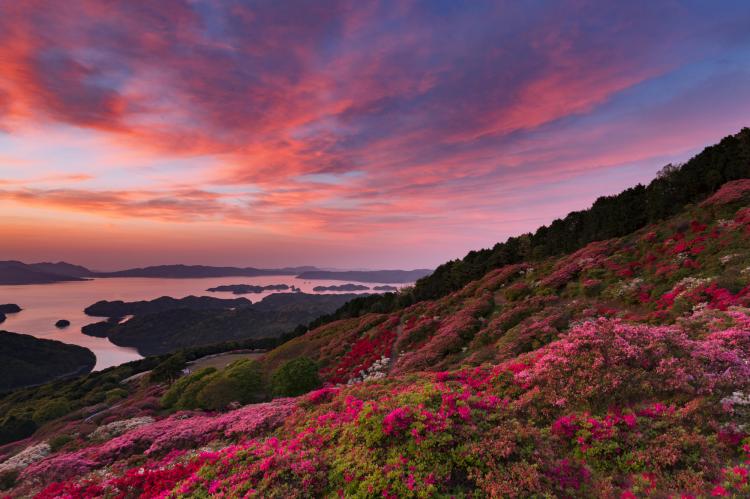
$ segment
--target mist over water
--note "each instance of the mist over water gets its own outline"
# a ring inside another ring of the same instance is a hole
[[[106,319],[87,316],[82,310],[100,300],[121,300],[126,301],[149,300],[164,296],[179,298],[191,295],[224,298],[244,297],[254,303],[274,292],[270,291],[255,294],[235,295],[230,292],[207,292],[207,288],[231,284],[251,284],[260,286],[274,284],[293,285],[307,293],[312,293],[315,286],[341,285],[349,281],[319,280],[303,280],[287,275],[282,276],[189,278],[185,279],[145,278],[102,278],[86,281],[14,286],[0,286],[0,303],[17,303],[23,310],[18,314],[7,314],[7,320],[0,325],[0,330],[32,335],[41,338],[56,340],[89,348],[97,357],[95,371],[141,358],[135,349],[116,346],[106,339],[87,336],[80,332],[83,326]],[[64,329],[55,328],[55,322],[61,319],[68,319],[72,325]],[[371,288],[381,283],[360,283]]]

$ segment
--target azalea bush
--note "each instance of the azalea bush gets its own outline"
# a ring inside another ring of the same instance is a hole
[[[76,451],[55,454],[24,469],[19,478],[28,485],[53,480],[63,480],[76,476],[84,475],[91,471],[139,456],[164,456],[174,451],[198,447],[215,439],[250,437],[277,427],[295,408],[297,403],[294,399],[277,399],[272,402],[247,406],[241,409],[217,415],[208,415],[196,413],[180,413],[152,423],[143,425],[105,442],[88,446]]]
[[[309,358],[301,357],[296,359],[288,361],[273,373],[272,384],[274,393],[286,396],[296,396],[310,391],[320,386],[321,382],[319,377],[317,364]]]
[[[750,195],[750,179],[741,179],[725,183],[717,192],[716,192],[702,203],[705,206],[725,204],[735,202],[742,199],[742,198]]]
[[[472,297],[463,302],[461,308],[441,321],[434,334],[426,340],[421,348],[403,353],[393,367],[393,371],[397,373],[414,370],[439,368],[441,362],[449,355],[458,353],[474,336],[479,329],[485,314],[492,308],[493,296],[487,290],[478,292],[478,296]]]
[[[366,371],[377,361],[382,358],[390,358],[392,354],[396,333],[398,318],[393,318],[364,334],[352,343],[348,351],[332,366],[322,373],[325,379],[332,384],[344,383]]]

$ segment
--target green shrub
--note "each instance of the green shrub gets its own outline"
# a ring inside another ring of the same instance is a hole
[[[600,295],[604,287],[602,282],[597,279],[586,279],[581,283],[581,287],[585,296],[590,298],[594,298]]]
[[[104,392],[97,390],[86,394],[82,399],[84,405],[93,405],[101,403],[106,400],[106,396]]]
[[[36,423],[29,417],[13,415],[9,415],[0,422],[0,445],[29,437],[36,431],[37,427]]]
[[[8,490],[12,488],[16,485],[17,479],[20,473],[19,469],[0,473],[0,491]]]
[[[687,299],[681,296],[675,299],[671,312],[675,317],[679,317],[688,313],[692,310],[693,304]]]
[[[178,406],[188,390],[193,385],[195,385],[207,376],[214,375],[217,371],[214,367],[209,367],[196,372],[177,380],[162,397],[161,404],[166,408],[172,408]],[[205,383],[201,384],[201,387],[206,384]],[[189,397],[184,400],[187,402]]]
[[[122,388],[116,388],[110,390],[105,393],[105,402],[109,404],[116,402],[125,398],[128,396],[128,391]]]
[[[244,404],[252,402],[262,397],[264,389],[263,380],[263,373],[259,363],[253,360],[246,359],[236,361],[228,366],[223,373],[224,377],[234,381],[238,391],[236,400]]]
[[[718,277],[715,282],[720,287],[726,289],[734,294],[739,293],[747,284],[747,278],[743,277],[740,269],[732,269],[728,272]],[[730,271],[734,270],[734,272]]]
[[[504,297],[509,301],[516,301],[521,299],[531,294],[531,289],[526,283],[522,282],[518,282],[506,288],[503,293]]]
[[[241,390],[239,383],[234,379],[228,378],[222,375],[218,375],[211,378],[196,395],[196,402],[198,407],[208,410],[221,410],[225,408],[232,402],[239,402],[239,393]]]
[[[56,452],[62,448],[68,443],[74,439],[73,435],[65,434],[57,435],[50,440],[49,439],[49,444],[52,452]]]
[[[178,378],[186,367],[186,360],[184,354],[180,352],[172,355],[164,361],[159,364],[153,369],[149,375],[149,380],[152,382],[171,382]]]
[[[34,412],[32,418],[36,424],[40,424],[58,418],[67,414],[71,411],[71,406],[67,399],[61,398],[53,398],[55,399],[48,400],[42,403]]]
[[[262,399],[264,394],[263,375],[260,365],[256,362],[248,359],[243,359],[234,362],[221,371],[214,368],[207,368],[180,379],[168,390],[162,398],[162,405],[167,408],[220,410],[225,408],[232,402],[237,402],[245,404]]]
[[[220,376],[220,374],[216,369],[210,368],[212,371],[188,384],[185,388],[174,407],[181,410],[194,409],[202,408],[201,407],[198,397],[201,392],[211,381]]]
[[[321,383],[318,372],[318,367],[314,361],[306,357],[302,357],[285,362],[273,375],[272,380],[273,390],[275,394],[285,396],[295,396],[303,394],[319,387]]]

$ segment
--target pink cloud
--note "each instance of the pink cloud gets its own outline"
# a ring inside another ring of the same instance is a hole
[[[28,180],[0,179],[0,199],[20,205],[124,219],[224,224],[341,240],[409,239],[417,231],[449,242],[440,257],[454,256],[478,242],[497,240],[590,201],[598,191],[621,188],[636,177],[623,175],[615,186],[601,185],[605,173],[657,158],[678,157],[733,130],[743,106],[734,110],[696,103],[717,90],[700,87],[705,76],[705,61],[732,58],[745,63],[748,36],[742,32],[745,10],[721,12],[668,4],[643,7],[575,2],[544,6],[477,2],[464,8],[427,2],[268,2],[186,2],[175,0],[147,4],[122,1],[73,0],[65,3],[37,0],[0,5],[0,128],[12,135],[27,127],[71,126],[110,138],[112,160],[120,169],[88,164],[84,174],[22,176]],[[168,163],[147,170],[127,163],[139,151]],[[554,183],[563,184],[579,204],[545,199]],[[173,158],[212,157],[210,169],[188,170]],[[693,86],[670,94],[670,75],[682,69]],[[63,184],[86,180],[96,177],[97,187],[69,189]],[[749,92],[719,81],[739,103]],[[472,230],[490,233],[473,239],[465,234]],[[678,108],[669,104],[696,92]],[[701,107],[702,117],[688,111],[691,106]],[[736,81],[750,81],[742,71]]]

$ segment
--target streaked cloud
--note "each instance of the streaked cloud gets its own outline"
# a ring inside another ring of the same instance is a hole
[[[314,237],[318,244],[349,240],[384,248],[383,259],[397,263],[399,240],[416,246],[433,264],[545,222],[636,181],[648,181],[661,162],[684,159],[698,148],[746,125],[750,110],[750,6],[741,1],[722,2],[722,7],[698,2],[518,2],[354,1],[282,2],[169,0],[161,2],[31,0],[0,3],[0,199],[4,204],[54,212],[88,213],[98,218],[176,224],[211,223],[237,230],[243,227],[277,238],[287,235]]]

